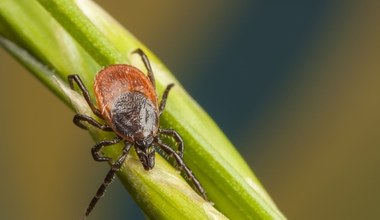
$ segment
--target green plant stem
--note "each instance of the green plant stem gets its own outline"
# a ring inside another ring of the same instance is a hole
[[[58,22],[71,34],[74,39],[86,39],[79,42],[85,50],[93,57],[95,61],[104,66],[116,63],[121,63],[125,62],[125,58],[123,58],[121,54],[106,38],[89,20],[71,0],[62,0],[56,1],[44,0],[40,0],[41,5],[43,5]]]
[[[38,74],[38,68],[30,68],[30,62],[18,58],[58,95],[68,100],[69,105],[81,113],[91,114],[82,97],[68,89],[65,81],[68,74],[79,73],[87,88],[91,90],[94,76],[101,67],[113,63],[130,63],[144,70],[142,63],[129,53],[136,48],[141,48],[147,53],[156,76],[159,94],[168,83],[175,82],[176,86],[170,95],[165,113],[163,114],[161,127],[176,129],[181,135],[186,145],[184,159],[205,188],[211,201],[215,204],[217,210],[198,196],[165,160],[158,157],[155,169],[145,172],[133,152],[128,158],[119,176],[124,185],[147,215],[157,219],[173,219],[184,218],[186,212],[193,219],[221,219],[224,215],[232,219],[284,219],[284,217],[274,204],[248,166],[225,136],[210,118],[183,89],[163,64],[143,45],[102,10],[90,1],[52,0],[38,0],[39,4],[32,1],[21,2],[9,0],[4,0],[0,5],[0,27],[1,35],[13,41],[16,46],[11,49],[2,41],[3,46],[17,57],[23,54],[16,51],[27,50],[29,56],[41,66],[47,66],[54,77],[46,77],[50,74]],[[118,157],[121,145],[106,149],[104,153],[114,158]],[[92,129],[90,134],[97,140],[112,137]]]

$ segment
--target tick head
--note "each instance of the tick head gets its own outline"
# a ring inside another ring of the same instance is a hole
[[[136,141],[135,144],[136,144],[135,147],[137,154],[145,170],[149,170],[153,168],[155,164],[155,150],[154,146],[151,145],[153,141],[153,137],[149,136],[148,138],[140,141]]]

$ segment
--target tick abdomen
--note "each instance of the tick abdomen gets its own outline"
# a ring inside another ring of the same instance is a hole
[[[97,103],[103,117],[111,127],[112,125],[111,109],[115,104],[116,101],[122,94],[139,92],[146,97],[155,108],[159,108],[157,106],[157,98],[154,87],[147,76],[143,74],[140,70],[132,66],[124,64],[115,64],[109,66],[101,71],[97,74],[94,86],[95,94],[97,99]]]

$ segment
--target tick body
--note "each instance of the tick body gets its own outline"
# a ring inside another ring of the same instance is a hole
[[[105,140],[98,143],[90,150],[95,161],[108,161],[112,162],[111,170],[107,174],[104,181],[91,201],[82,220],[88,216],[97,202],[104,194],[106,189],[113,179],[116,173],[122,166],[132,146],[133,146],[145,170],[150,170],[154,167],[155,161],[155,154],[156,148],[160,148],[168,157],[173,157],[179,167],[191,180],[199,194],[207,201],[205,192],[199,182],[192,173],[182,159],[184,150],[184,144],[181,137],[175,130],[163,129],[159,128],[159,118],[166,105],[166,100],[170,90],[174,84],[169,84],[163,94],[160,103],[158,103],[153,72],[148,59],[141,49],[137,49],[134,53],[138,53],[141,57],[148,71],[147,75],[138,69],[132,66],[124,64],[117,64],[106,67],[97,74],[94,84],[94,93],[96,97],[97,106],[94,105],[87,90],[78,75],[71,75],[68,77],[71,88],[74,88],[74,83],[77,84],[88,104],[95,115],[104,120],[105,124],[100,123],[95,119],[89,116],[80,114],[76,114],[73,120],[76,125],[84,129],[88,129],[87,125],[94,126],[105,131],[112,131],[116,133],[116,137],[111,140]],[[125,144],[121,156],[114,162],[108,157],[102,155],[101,150],[105,147],[121,142],[122,140]],[[160,139],[160,134],[170,136],[175,140],[177,146],[177,151],[170,147]]]

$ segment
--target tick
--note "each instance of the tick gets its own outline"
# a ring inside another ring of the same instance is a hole
[[[121,168],[132,146],[133,146],[144,169],[147,171],[151,170],[155,164],[155,151],[159,148],[168,156],[174,158],[177,164],[178,168],[184,171],[187,177],[191,180],[199,194],[207,201],[205,192],[200,183],[183,161],[184,143],[181,137],[175,130],[167,129],[163,129],[159,127],[159,119],[165,107],[167,98],[170,90],[175,84],[169,84],[166,88],[159,103],[156,91],[154,75],[148,58],[140,48],[132,52],[139,54],[147,70],[147,76],[140,70],[130,65],[122,64],[116,64],[108,66],[97,73],[94,84],[94,93],[96,98],[97,106],[92,102],[88,91],[78,75],[69,75],[68,80],[71,88],[74,89],[74,83],[76,83],[93,113],[98,117],[104,121],[104,124],[89,116],[81,114],[76,114],[73,119],[74,123],[81,128],[88,129],[88,124],[104,131],[114,132],[117,136],[111,140],[103,140],[92,147],[91,152],[94,160],[101,162],[112,162],[111,158],[102,155],[101,151],[103,148],[123,141],[125,145],[120,156],[113,163],[103,182],[92,199],[85,212],[84,219],[89,215],[98,201],[104,194],[107,188],[112,182],[116,174]],[[160,139],[160,135],[164,135],[172,137],[178,146],[178,151],[171,148]]]

